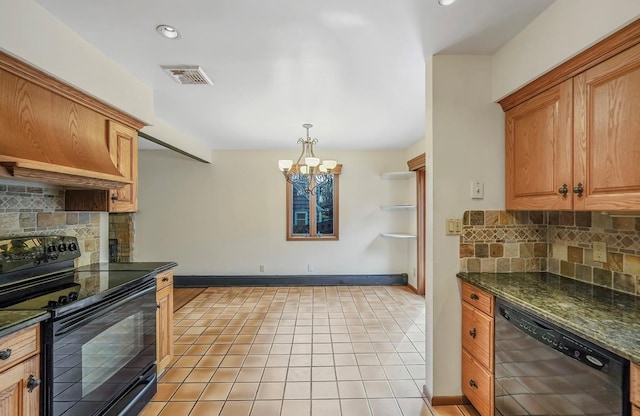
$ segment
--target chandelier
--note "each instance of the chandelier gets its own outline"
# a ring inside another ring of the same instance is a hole
[[[300,138],[296,142],[302,146],[300,155],[295,163],[291,160],[279,160],[278,165],[288,182],[294,185],[303,192],[307,194],[315,194],[316,187],[329,181],[332,175],[332,171],[337,165],[336,160],[324,160],[321,164],[319,158],[315,156],[313,148],[317,143],[318,139],[312,139],[309,134],[309,130],[313,124],[302,124],[306,131],[306,139]]]

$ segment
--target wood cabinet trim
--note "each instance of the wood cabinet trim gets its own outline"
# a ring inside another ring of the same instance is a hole
[[[421,169],[425,169],[426,167],[426,155],[427,154],[423,153],[407,161],[408,169],[411,171],[415,171]]]
[[[636,406],[640,406],[640,365],[635,363],[631,363],[630,374],[630,401]]]
[[[507,111],[533,97],[541,92],[572,78],[582,72],[583,72],[625,50],[639,43],[640,43],[640,18],[627,26],[594,45],[536,79],[498,102],[501,106],[503,111]]]
[[[0,68],[43,88],[97,112],[111,119],[113,119],[136,130],[142,129],[145,123],[120,111],[101,101],[84,93],[73,87],[11,56],[6,53],[0,51]]]

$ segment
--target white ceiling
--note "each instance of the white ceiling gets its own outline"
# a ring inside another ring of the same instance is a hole
[[[550,0],[459,0],[450,7],[439,6],[435,0],[191,0],[180,2],[164,0],[107,1],[67,0],[36,0],[81,36],[154,89],[156,117],[215,149],[260,149],[293,147],[297,138],[304,135],[303,123],[314,123],[311,133],[323,148],[405,148],[424,136],[424,56],[439,53],[491,54],[516,34],[554,1]],[[159,66],[169,64],[200,65],[214,82],[214,86],[182,86],[170,79]],[[155,32],[158,24],[172,24],[182,33],[181,40],[167,40]]]

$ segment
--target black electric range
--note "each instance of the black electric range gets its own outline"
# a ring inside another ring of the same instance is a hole
[[[80,245],[75,237],[63,236],[30,236],[24,237],[0,238],[0,308],[8,310],[47,310],[52,317],[42,324],[41,396],[42,414],[46,416],[136,415],[156,392],[156,333],[155,272],[148,270],[83,270],[74,268],[74,259],[80,257]]]

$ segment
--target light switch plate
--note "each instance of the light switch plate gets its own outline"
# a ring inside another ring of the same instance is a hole
[[[484,183],[480,181],[472,181],[471,184],[471,198],[474,199],[483,199],[484,197]]]
[[[593,242],[593,260],[595,261],[604,263],[607,262],[607,250],[606,243],[604,242]]]
[[[448,218],[447,217],[445,226],[446,234],[447,235],[460,235],[462,231],[462,219],[460,218]]]

